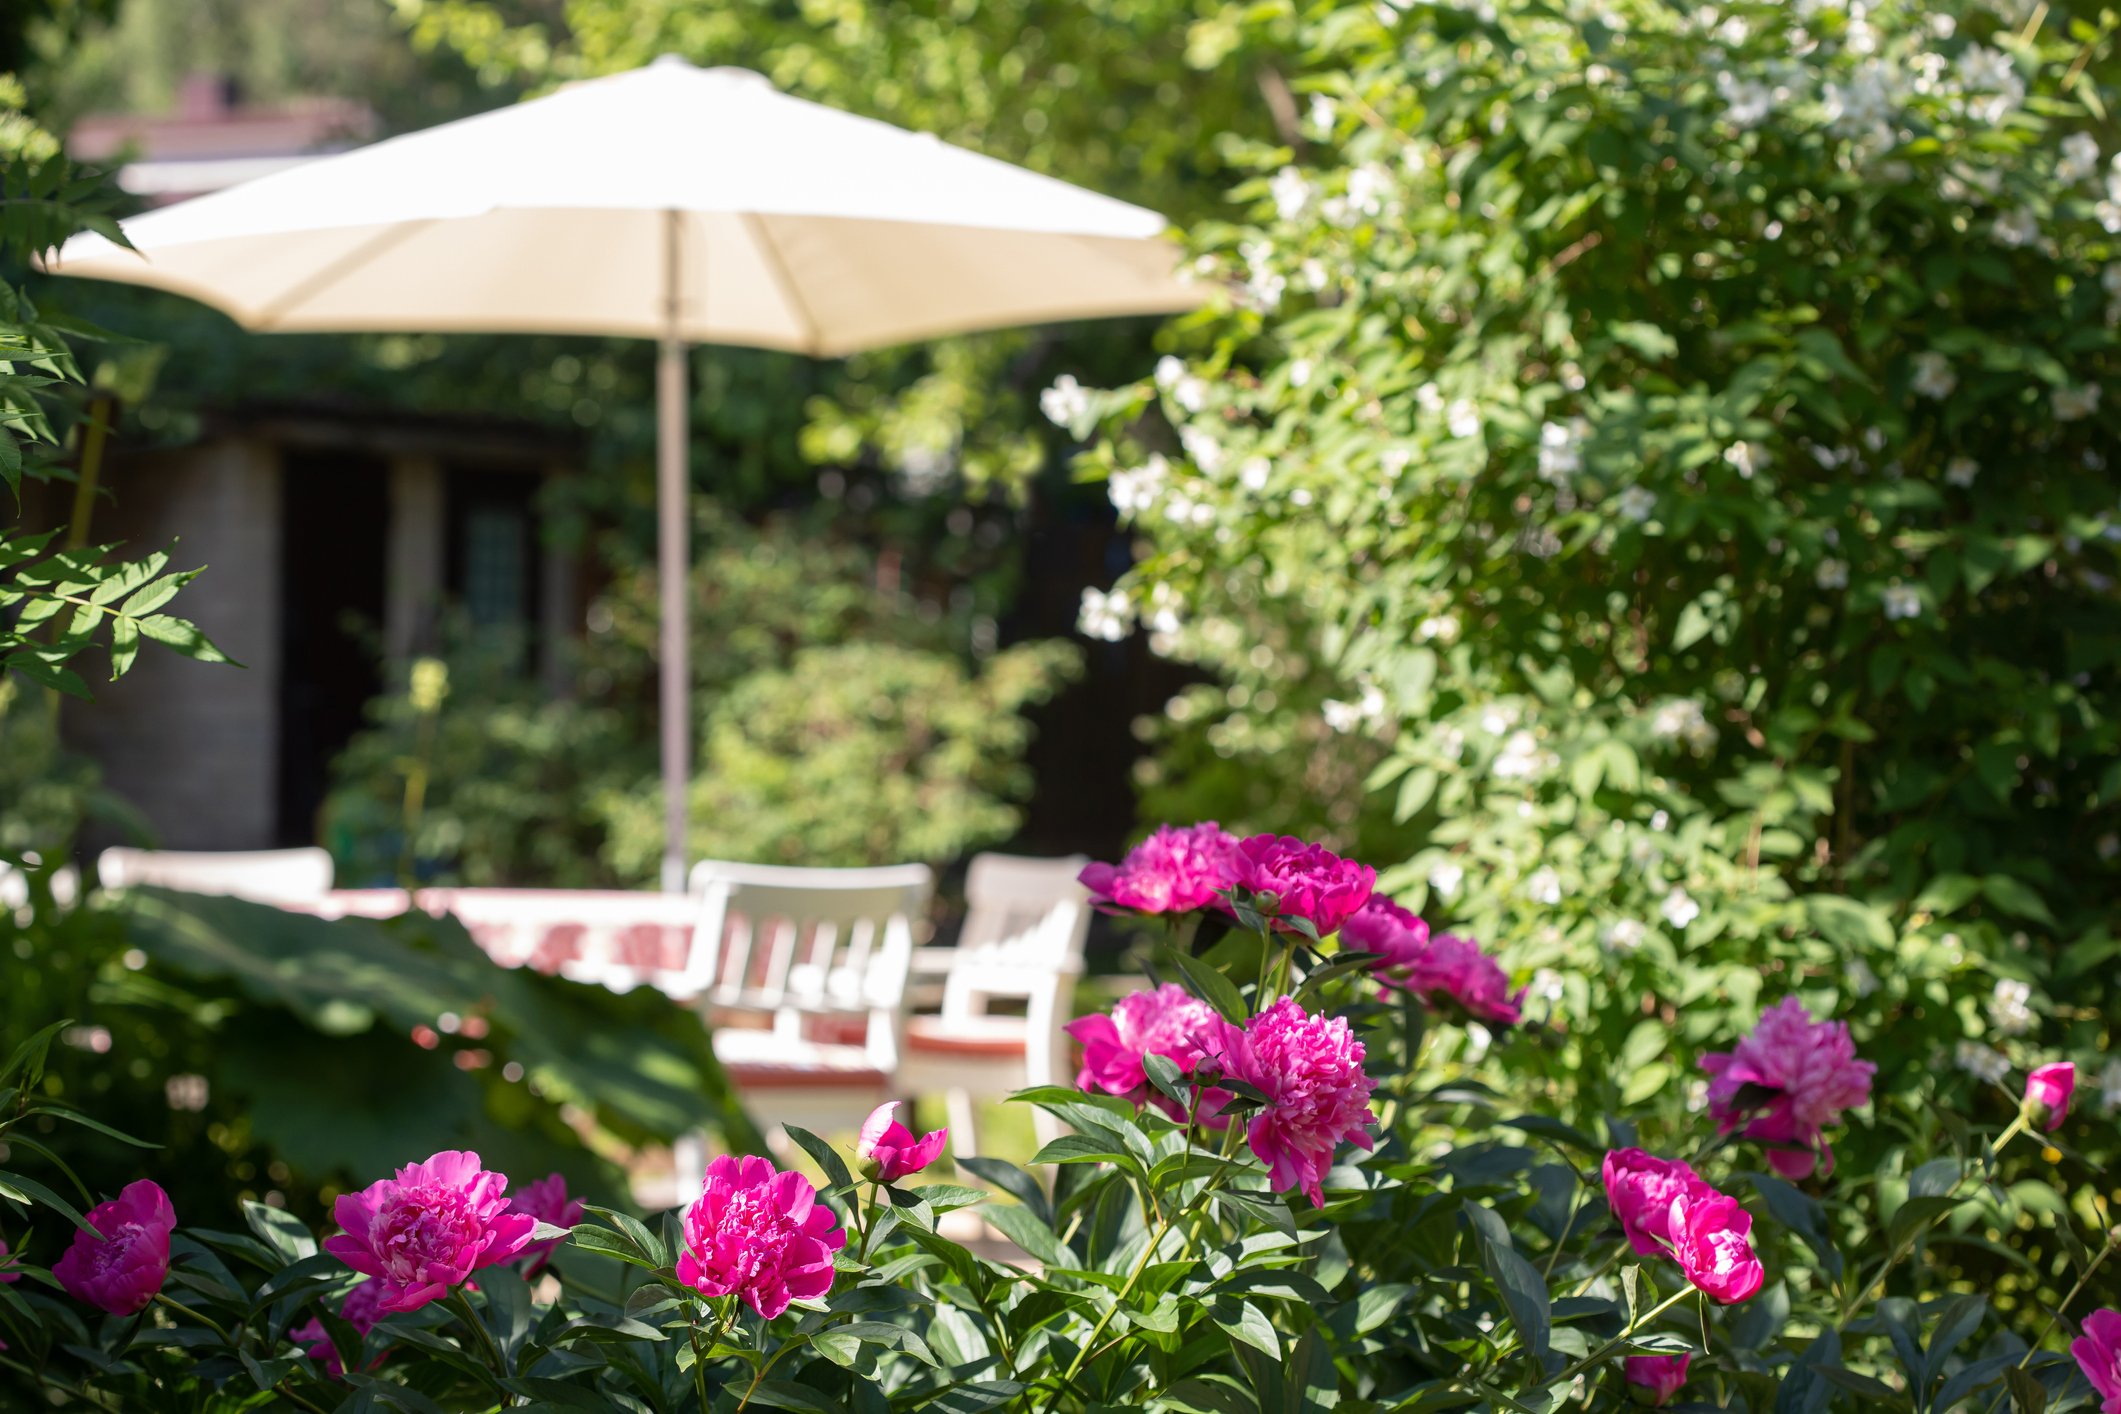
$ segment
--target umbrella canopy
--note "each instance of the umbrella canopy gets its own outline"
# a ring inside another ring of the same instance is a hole
[[[662,751],[666,815],[665,888],[683,888],[690,752],[685,579],[688,553],[684,344],[725,343],[830,356],[969,330],[1189,308],[1199,295],[1173,276],[1177,251],[1157,214],[884,124],[784,95],[748,70],[699,69],[670,55],[643,69],[578,84],[539,99],[326,158],[125,222],[134,252],[89,233],[70,240],[47,265],[55,273],[153,286],[202,300],[256,331],[544,332],[659,338],[658,445]]]

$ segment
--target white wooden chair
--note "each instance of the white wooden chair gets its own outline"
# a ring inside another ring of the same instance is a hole
[[[101,884],[108,888],[156,885],[186,892],[231,896],[267,904],[314,906],[331,892],[335,869],[329,851],[315,847],[253,852],[176,852],[113,847],[99,855],[98,872]]]
[[[898,1074],[903,1094],[946,1092],[954,1152],[965,1155],[977,1154],[976,1100],[1000,1098],[1025,1086],[1071,1083],[1068,1042],[1063,1030],[1071,1018],[1074,982],[1083,970],[1083,948],[1089,924],[1088,893],[1076,880],[1087,858],[1036,859],[983,852],[972,860],[966,883],[968,914],[945,983],[941,1015],[909,1017],[906,1029],[906,1056]],[[1034,1110],[1034,1125],[1043,1144],[1062,1130],[1043,1110]],[[989,1004],[999,998],[1023,1002],[1025,1015],[989,1014]]]
[[[743,1101],[777,1148],[788,1143],[779,1126],[791,1122],[818,1132],[858,1128],[871,1109],[904,1093],[898,1081],[903,1039],[903,999],[915,930],[933,891],[933,875],[924,864],[858,869],[807,869],[702,860],[690,874],[698,919],[685,968],[653,978],[668,995],[701,1009],[712,1026],[715,1051]],[[680,1193],[693,1192],[697,1178],[680,1173]]]
[[[550,889],[428,888],[415,895],[417,905],[434,916],[454,913],[486,953],[504,967],[524,966],[625,992],[644,981],[684,969],[691,948],[699,901],[687,896],[645,891]]]

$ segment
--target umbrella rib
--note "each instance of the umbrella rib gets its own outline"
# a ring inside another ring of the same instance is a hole
[[[381,254],[435,224],[433,219],[392,223],[356,247],[296,284],[292,289],[264,306],[259,317],[249,323],[253,329],[270,329],[290,309],[318,294],[374,257]]]
[[[822,356],[817,322],[802,297],[769,233],[756,213],[744,211],[739,217],[761,251],[776,285],[800,322],[804,334],[803,351],[814,357]]]

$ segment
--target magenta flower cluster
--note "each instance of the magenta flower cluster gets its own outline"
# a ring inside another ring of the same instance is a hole
[[[1369,1151],[1375,1144],[1364,1127],[1376,1122],[1368,1102],[1374,1084],[1363,1070],[1365,1050],[1343,1018],[1308,1014],[1286,995],[1241,1028],[1217,1017],[1209,1047],[1225,1074],[1262,1091],[1268,1101],[1247,1125],[1246,1138],[1253,1152],[1269,1170],[1269,1182],[1278,1192],[1300,1187],[1315,1205],[1323,1203],[1322,1182],[1339,1144],[1349,1142]]]
[[[333,1215],[343,1232],[324,1241],[323,1247],[353,1268],[383,1283],[376,1301],[385,1312],[412,1312],[463,1284],[475,1270],[514,1258],[529,1244],[538,1219],[514,1210],[505,1195],[508,1181],[503,1175],[483,1170],[477,1153],[445,1150],[357,1193],[339,1196]]]
[[[777,1171],[765,1158],[723,1156],[708,1164],[701,1196],[687,1209],[684,1219],[685,1246],[677,1262],[677,1279],[708,1297],[738,1296],[763,1318],[778,1317],[792,1301],[819,1297],[830,1291],[834,1272],[833,1256],[847,1241],[832,1210],[817,1202],[814,1186],[799,1173]]]
[[[1180,1105],[1149,1084],[1144,1064],[1146,1055],[1163,1055],[1191,1077],[1215,1037],[1212,1029],[1219,1019],[1213,1009],[1175,984],[1165,983],[1151,991],[1136,992],[1120,999],[1111,1013],[1086,1016],[1069,1023],[1064,1030],[1082,1046],[1083,1062],[1077,1078],[1077,1087],[1127,1098],[1137,1104],[1154,1103],[1175,1121],[1187,1118]],[[1213,1089],[1203,1094],[1199,1109],[1212,1127],[1224,1127],[1216,1115],[1229,1092]]]
[[[1183,913],[1205,908],[1227,908],[1222,893],[1233,888],[1272,898],[1262,907],[1278,931],[1295,931],[1286,920],[1305,919],[1322,939],[1334,933],[1366,903],[1375,887],[1375,870],[1293,837],[1263,835],[1239,841],[1211,821],[1189,827],[1162,826],[1115,865],[1093,862],[1078,878],[1104,905],[1154,915]]]
[[[1721,1304],[1733,1304],[1751,1298],[1764,1282],[1764,1269],[1750,1241],[1752,1217],[1737,1201],[1706,1183],[1683,1161],[1661,1159],[1638,1148],[1609,1151],[1603,1163],[1603,1177],[1610,1207],[1634,1250],[1641,1255],[1671,1257],[1693,1285]]]
[[[1744,1127],[1744,1137],[1769,1144],[1768,1163],[1779,1174],[1796,1180],[1810,1175],[1818,1163],[1831,1176],[1834,1158],[1822,1132],[1845,1111],[1868,1101],[1875,1064],[1857,1059],[1846,1022],[1814,1022],[1808,1010],[1794,997],[1787,997],[1763,1014],[1757,1028],[1730,1052],[1702,1056],[1700,1066],[1709,1073],[1708,1108],[1723,1135]]]
[[[868,1116],[859,1133],[856,1147],[857,1171],[874,1182],[890,1185],[925,1168],[939,1157],[948,1138],[948,1128],[930,1132],[916,1140],[908,1129],[894,1120],[893,1115],[900,1102],[890,1101],[879,1106]]]
[[[1433,937],[1426,922],[1387,898],[1373,897],[1343,926],[1341,944],[1351,949],[1380,954],[1376,972],[1382,983],[1414,993],[1433,1009],[1490,1024],[1511,1026],[1521,1021],[1524,987],[1512,994],[1503,969],[1472,940],[1448,934]]]
[[[2121,1312],[2103,1308],[2090,1314],[2083,1323],[2083,1334],[2071,1343],[2069,1350],[2100,1399],[2102,1414],[2121,1414]]]

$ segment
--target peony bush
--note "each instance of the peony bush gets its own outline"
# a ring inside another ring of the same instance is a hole
[[[323,1241],[286,1213],[248,1203],[249,1235],[185,1226],[162,1190],[145,1179],[83,1213],[52,1183],[0,1172],[9,1209],[69,1223],[62,1253],[49,1225],[11,1226],[0,1252],[0,1399],[37,1407],[192,1409],[742,1411],[1260,1414],[1610,1411],[1630,1403],[1701,1413],[1814,1414],[1878,1405],[1897,1414],[2049,1414],[2121,1406],[2121,1316],[2105,1269],[2121,1234],[2108,1217],[2107,1175],[2079,1154],[2075,1064],[2049,1061],[2008,1086],[2009,1119],[1959,1111],[1942,1088],[1917,1096],[1878,1091],[1858,1031],[1788,995],[1693,1059],[1705,1085],[1692,1108],[1645,1104],[1580,1125],[1555,1113],[1541,1072],[1490,1061],[1560,1044],[1565,1019],[1531,1005],[1477,940],[1434,932],[1402,904],[1375,895],[1372,871],[1314,844],[1197,826],[1159,833],[1126,860],[1085,871],[1101,907],[1154,921],[1153,988],[1070,1026],[1083,1054],[1076,1085],[1020,1092],[1068,1126],[1024,1168],[987,1156],[956,1161],[981,1187],[934,1179],[949,1133],[915,1134],[881,1105],[844,1156],[815,1134],[788,1129],[823,1181],[760,1156],[719,1155],[684,1206],[653,1221],[571,1199],[557,1176],[519,1187],[471,1153],[443,1151],[341,1199]],[[2036,1301],[2008,1304],[1964,1277],[1953,1254],[2036,1222],[2053,1235]],[[98,1124],[40,1086],[54,1025],[9,1060],[0,1141],[37,1161],[36,1121]],[[2064,1200],[2036,1216],[2004,1166],[2030,1151]],[[969,1208],[1016,1245],[973,1249],[944,1234],[942,1217]],[[1889,1160],[1861,1173],[1833,1147],[1853,1134],[1891,1139]]]

